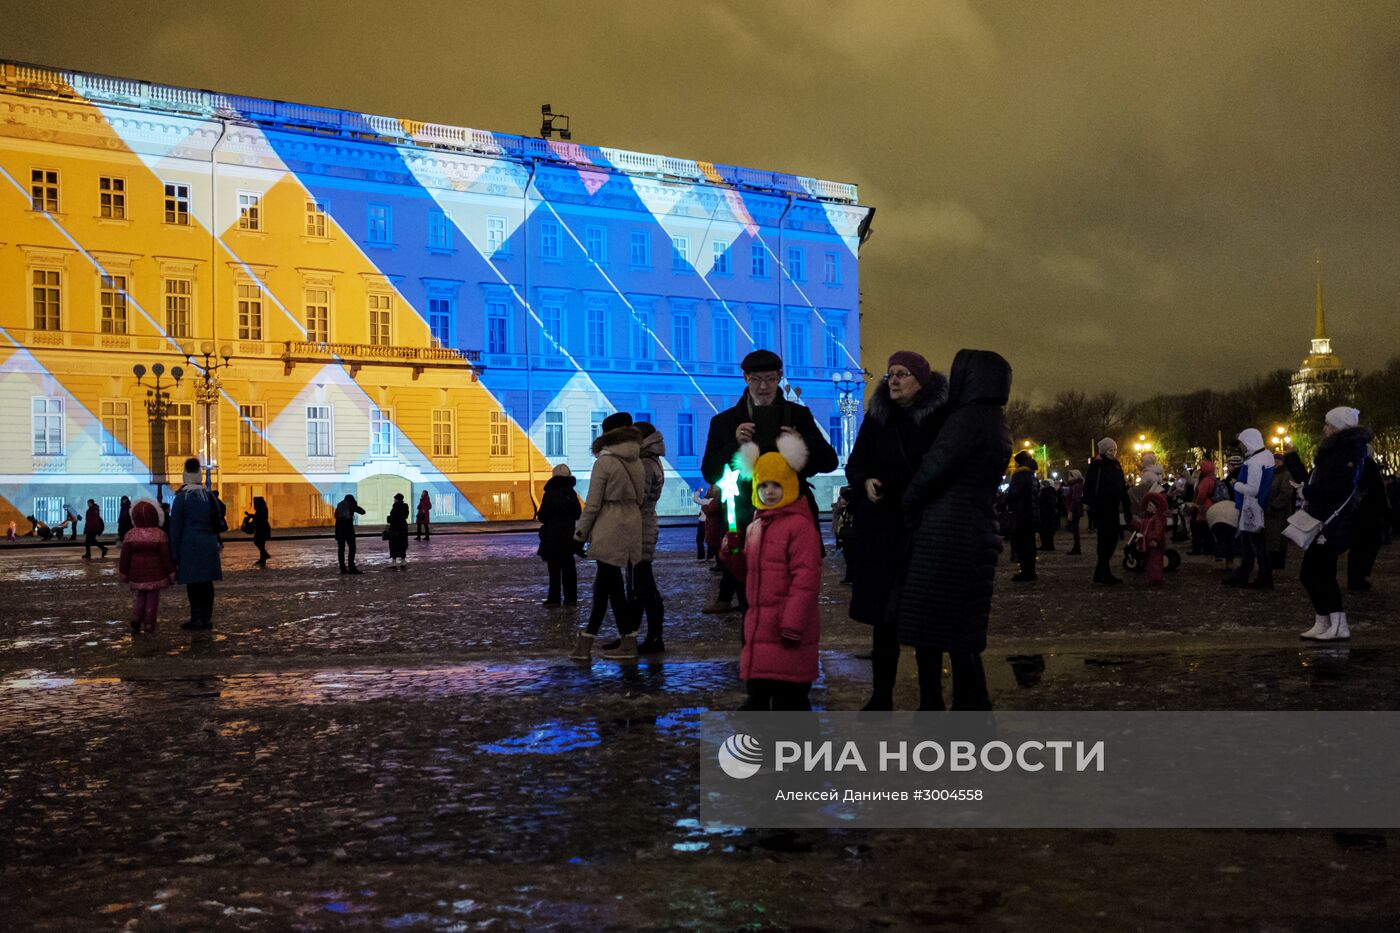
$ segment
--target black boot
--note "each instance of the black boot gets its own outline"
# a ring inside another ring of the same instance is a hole
[[[942,653],[934,649],[917,649],[918,675],[920,693],[919,711],[942,711],[946,709],[943,698],[941,677]]]
[[[898,653],[892,655],[889,651],[878,648],[872,651],[872,693],[870,699],[862,708],[862,712],[890,711],[894,709],[893,696],[898,664]]]

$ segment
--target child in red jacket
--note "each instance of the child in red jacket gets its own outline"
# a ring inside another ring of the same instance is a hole
[[[755,516],[747,530],[742,553],[733,556],[731,547],[724,548],[732,571],[745,583],[749,607],[744,620],[744,640],[739,669],[749,697],[740,710],[811,710],[808,693],[818,674],[819,621],[818,600],[821,583],[821,541],[812,510],[801,492],[798,474],[807,461],[807,449],[797,434],[785,434],[778,439],[779,452],[770,452],[752,459],[758,448],[746,444],[745,459],[752,462]]]
[[[1149,585],[1162,585],[1164,581],[1164,566],[1167,543],[1166,517],[1170,507],[1167,498],[1160,492],[1150,492],[1143,497],[1143,505],[1144,513],[1142,518],[1134,520],[1134,526],[1141,533],[1147,581]]]
[[[175,573],[168,536],[160,527],[164,519],[163,511],[148,500],[140,500],[131,507],[132,528],[122,540],[119,568],[120,578],[128,583],[135,596],[131,626],[132,633],[155,631],[160,590],[173,584]]]

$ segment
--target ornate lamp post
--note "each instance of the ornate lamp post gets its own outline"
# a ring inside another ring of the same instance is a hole
[[[855,416],[859,406],[857,392],[862,389],[865,382],[864,373],[854,373],[850,371],[832,372],[831,378],[834,386],[839,391],[838,409],[841,420],[841,446],[840,457],[843,463],[848,459],[854,442],[855,427]]]
[[[155,381],[150,386],[143,383],[148,368],[141,364],[134,365],[132,371],[138,386],[146,387],[146,406],[150,436],[150,452],[151,483],[156,487],[157,503],[163,503],[163,489],[166,479],[165,423],[171,404],[170,389],[177,386],[184,374],[182,367],[174,366],[170,371],[173,382],[161,383],[166,370],[163,364],[155,363],[149,369]]]
[[[199,380],[195,385],[195,398],[202,408],[202,422],[201,457],[205,471],[205,486],[212,489],[212,475],[217,466],[217,441],[214,435],[213,420],[213,411],[221,398],[222,386],[217,374],[221,370],[231,365],[232,347],[226,343],[219,346],[216,353],[213,341],[203,341],[197,351],[192,341],[187,341],[180,347],[190,365],[198,370]]]

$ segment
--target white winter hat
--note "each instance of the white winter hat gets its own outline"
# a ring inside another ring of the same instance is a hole
[[[1117,448],[1116,440],[1106,437],[1098,441],[1097,446],[1097,450],[1099,454],[1106,454],[1109,450]]]
[[[1345,406],[1341,406],[1332,409],[1325,414],[1324,422],[1340,430],[1357,426],[1359,422],[1359,413],[1357,409]]]

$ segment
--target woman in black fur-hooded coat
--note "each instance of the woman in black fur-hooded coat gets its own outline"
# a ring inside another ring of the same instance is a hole
[[[890,593],[896,585],[905,558],[907,535],[900,502],[938,428],[947,394],[947,378],[931,369],[924,356],[905,350],[891,356],[886,375],[871,397],[846,466],[847,481],[852,490],[853,539],[846,548],[853,588],[849,616],[873,627],[872,664],[873,695],[866,709],[892,709],[892,696],[900,651],[897,634],[887,612]]]

